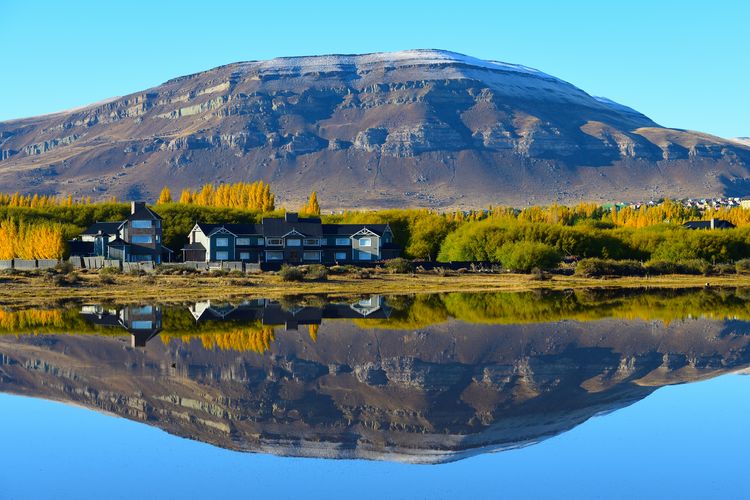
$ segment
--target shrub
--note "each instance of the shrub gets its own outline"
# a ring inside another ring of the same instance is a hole
[[[558,251],[553,247],[547,244],[530,241],[521,241],[514,243],[507,243],[500,248],[499,253],[499,259],[503,265],[507,268],[515,271],[528,272],[535,268],[544,269],[549,269],[555,267],[560,263],[561,257]]]
[[[72,263],[68,261],[62,261],[57,264],[56,269],[60,272],[64,274],[67,274],[73,272],[75,268],[74,267]]]
[[[75,273],[68,274],[58,274],[51,277],[52,283],[54,286],[61,287],[75,286],[80,283],[79,276]]]
[[[678,274],[699,275],[705,273],[707,263],[697,259],[678,262],[662,261],[660,260],[647,262],[644,266],[648,274],[657,275]]]
[[[414,272],[414,265],[409,260],[402,258],[396,258],[385,261],[385,266],[388,271],[395,274],[406,274]]]
[[[324,265],[318,264],[313,265],[309,266],[305,274],[305,278],[312,281],[323,281],[327,280],[328,274],[328,270]]]
[[[288,282],[298,282],[304,280],[304,274],[301,270],[296,267],[284,264],[279,271],[279,275],[283,281]]]
[[[736,260],[735,266],[736,272],[741,274],[750,273],[750,259],[742,259],[737,261]]]
[[[122,271],[117,267],[106,267],[99,270],[99,274],[102,275],[117,275],[122,274]]]
[[[617,261],[609,259],[590,258],[588,259],[583,259],[576,264],[575,274],[584,277],[626,276],[645,276],[645,269],[638,261],[628,260]]]
[[[116,283],[115,279],[111,273],[104,273],[99,275],[99,282],[102,284],[107,285]]]
[[[335,265],[328,268],[329,273],[333,275],[340,275],[345,274],[349,271],[347,267],[339,265]]]

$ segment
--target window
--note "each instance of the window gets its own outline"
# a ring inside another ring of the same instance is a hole
[[[263,246],[264,244],[264,239],[265,238],[261,237],[259,238],[258,239],[258,243],[256,243],[260,246]]]
[[[132,307],[129,312],[131,316],[134,315],[140,315],[151,314],[153,311],[153,306],[142,306],[140,307]]]
[[[369,247],[372,245],[372,241],[371,238],[367,237],[368,238],[360,238],[359,241],[359,246],[362,247]]]
[[[320,261],[320,252],[318,251],[306,251],[304,252],[303,253],[303,260],[312,261]]]
[[[155,237],[155,240],[158,244],[160,241],[160,236],[157,234]]]
[[[351,240],[348,238],[336,238],[335,243],[338,246],[346,246],[350,245]]]
[[[252,243],[250,243],[250,238],[238,238],[235,240],[235,244],[238,246],[248,246]]]
[[[269,246],[283,246],[283,239],[279,238],[267,238],[266,241],[266,245]]]
[[[371,260],[372,256],[373,255],[368,252],[359,252],[359,260]]]
[[[345,252],[335,252],[335,260],[347,260],[347,253]]]
[[[301,246],[301,240],[299,239],[293,238],[291,239],[287,239],[286,244],[286,246],[291,247],[297,247]]]
[[[248,252],[240,252],[240,260],[249,260],[250,258],[250,253]]]
[[[148,235],[133,235],[131,238],[131,243],[142,244],[148,244],[152,243],[152,236]]]
[[[283,252],[277,251],[266,251],[266,261],[279,261],[283,260]]]
[[[131,221],[131,228],[136,229],[150,229],[152,226],[152,221],[148,220],[135,220]]]
[[[215,238],[215,243],[217,247],[228,247],[229,245],[229,239],[227,238]]]
[[[307,246],[319,246],[319,244],[320,244],[318,239],[305,239],[304,241],[304,245]]]
[[[216,259],[217,261],[228,260],[229,258],[228,252],[226,251],[218,251],[215,253]]]
[[[149,330],[153,328],[153,324],[152,321],[142,320],[135,320],[137,321],[132,321],[131,326],[132,329],[139,330]]]

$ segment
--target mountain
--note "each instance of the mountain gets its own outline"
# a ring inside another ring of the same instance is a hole
[[[282,204],[297,205],[313,190],[317,190],[325,209],[416,206],[477,208],[490,204],[536,204],[553,202],[602,201],[750,193],[750,145],[691,131],[664,128],[632,108],[589,94],[565,81],[524,66],[482,60],[442,50],[412,50],[404,52],[283,58],[231,64],[173,80],[144,91],[71,110],[38,117],[0,122],[0,190],[153,199],[164,184],[176,190],[209,182],[262,179],[271,182]]]
[[[324,458],[360,458],[421,463],[439,463],[533,444],[576,427],[590,418],[630,405],[666,385],[695,381],[746,369],[750,363],[750,325],[746,321],[694,318],[675,321],[630,320],[562,321],[502,325],[468,324],[453,320],[416,329],[369,328],[366,320],[325,320],[314,338],[303,328],[286,332],[279,326],[266,353],[208,349],[203,340],[151,339],[144,348],[131,348],[122,336],[109,335],[0,335],[0,391],[75,404],[161,428],[167,432],[232,450]]]

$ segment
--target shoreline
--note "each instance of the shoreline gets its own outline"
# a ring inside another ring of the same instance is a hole
[[[465,274],[446,276],[434,274],[376,274],[369,278],[362,278],[350,275],[334,275],[323,281],[285,282],[276,274],[258,274],[239,277],[231,276],[186,275],[151,275],[141,276],[119,275],[112,276],[111,283],[104,283],[98,273],[80,273],[76,283],[65,286],[55,285],[48,276],[32,274],[18,274],[0,275],[0,306],[40,305],[64,301],[134,303],[149,301],[164,303],[203,300],[228,300],[310,295],[350,296],[422,294],[460,292],[518,292],[540,290],[661,288],[668,289],[713,287],[718,288],[750,288],[750,275],[740,274],[714,276],[668,275],[651,277],[587,278],[572,276],[551,275],[548,279],[540,280],[526,274]]]

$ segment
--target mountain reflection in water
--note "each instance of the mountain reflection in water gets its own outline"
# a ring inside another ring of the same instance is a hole
[[[312,457],[359,458],[435,463],[531,444],[573,428],[594,415],[632,404],[664,385],[693,381],[747,368],[750,358],[750,297],[745,290],[652,291],[636,290],[616,292],[550,292],[453,294],[337,299],[314,297],[280,300],[255,299],[233,303],[206,301],[182,305],[91,305],[25,310],[1,308],[0,312],[0,391],[74,403],[159,427],[171,433],[230,449]]]

